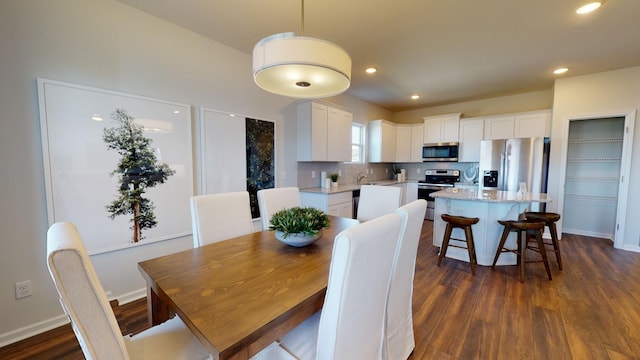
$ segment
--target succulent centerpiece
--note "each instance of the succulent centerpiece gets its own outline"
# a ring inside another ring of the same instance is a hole
[[[281,210],[273,214],[270,220],[269,230],[275,231],[277,239],[289,245],[299,247],[311,244],[322,236],[322,229],[329,227],[330,223],[328,216],[323,211],[310,207],[296,207]]]

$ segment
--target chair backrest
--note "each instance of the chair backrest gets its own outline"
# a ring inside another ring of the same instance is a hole
[[[48,229],[47,240],[48,268],[57,289],[64,311],[70,318],[72,326],[86,359],[129,359],[126,347],[118,324],[84,246],[75,226],[70,223],[55,223]]]
[[[421,234],[427,203],[424,199],[419,199],[401,207],[395,211],[403,218],[402,237],[396,249],[387,304],[387,310],[385,348],[383,355],[388,359],[407,359],[415,347],[412,314],[412,298],[415,267],[418,246]]]
[[[380,216],[392,213],[400,206],[401,198],[401,188],[393,186],[367,185],[363,185],[360,190],[360,195],[357,213],[357,219],[362,222],[367,221]]]
[[[395,249],[399,240],[402,220],[399,214],[389,214],[345,230],[336,236],[334,243],[327,290],[318,328],[317,359],[380,359],[382,355],[385,315],[385,310]]]
[[[222,193],[192,196],[190,202],[191,210],[194,247],[197,247],[223,240],[251,233],[253,232],[253,228],[250,205],[249,194],[247,191]]]
[[[257,192],[257,196],[260,214],[263,230],[268,230],[271,217],[274,213],[286,208],[300,207],[301,203],[299,189],[296,187],[283,187],[281,188],[262,189]]]

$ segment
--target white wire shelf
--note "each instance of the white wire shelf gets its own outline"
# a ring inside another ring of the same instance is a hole
[[[622,158],[618,157],[585,157],[583,158],[571,158],[566,161],[570,162],[620,162]]]
[[[613,202],[617,202],[617,197],[613,196],[604,196],[588,195],[566,194],[565,193],[565,197],[568,199],[575,200],[592,201]]]
[[[613,138],[586,138],[578,139],[580,138],[572,139],[568,139],[568,143],[571,144],[592,143],[605,143],[618,142],[622,142],[624,138],[620,137],[617,137]]]
[[[591,177],[571,176],[567,176],[566,179],[567,181],[578,182],[583,182],[604,183],[617,183],[619,179],[616,177]]]

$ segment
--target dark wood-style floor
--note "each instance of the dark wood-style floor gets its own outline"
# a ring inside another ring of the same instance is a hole
[[[565,269],[560,272],[554,260],[552,267],[553,281],[548,281],[542,264],[528,264],[525,283],[519,283],[516,266],[498,267],[494,270],[480,266],[472,277],[468,263],[445,259],[441,267],[436,267],[437,249],[432,246],[432,222],[425,221],[417,260],[414,291],[414,316],[416,347],[410,359],[640,359],[640,254],[613,249],[609,240],[564,234],[561,244]],[[84,359],[69,325],[0,349],[0,359]],[[114,306],[114,311],[124,333],[138,332],[146,326],[146,301],[142,299],[122,306]]]

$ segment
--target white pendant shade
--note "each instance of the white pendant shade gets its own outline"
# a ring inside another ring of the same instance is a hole
[[[296,36],[292,33],[280,33],[265,38],[256,44],[253,51],[253,69],[254,79],[257,85],[267,91],[281,95],[299,98],[319,98],[337,95],[347,90],[350,86],[351,68],[351,60],[348,54],[340,47],[330,42],[320,39],[301,36]]]

